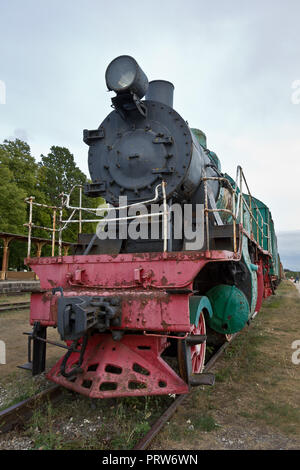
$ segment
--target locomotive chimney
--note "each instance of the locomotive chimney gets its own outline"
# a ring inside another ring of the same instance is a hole
[[[171,82],[163,80],[156,80],[149,82],[149,87],[145,99],[159,102],[164,104],[172,108],[173,106],[173,102],[174,86]]]

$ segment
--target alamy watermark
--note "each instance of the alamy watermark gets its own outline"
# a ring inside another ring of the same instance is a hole
[[[292,355],[292,363],[296,365],[299,365],[300,363],[300,340],[294,340],[291,346],[292,349],[296,349],[295,350]]]
[[[165,204],[152,204],[149,206],[142,204],[136,204],[128,206],[126,196],[119,196],[119,205],[116,209],[112,206],[99,206],[97,213],[98,216],[105,216],[97,225],[96,233],[99,239],[104,240],[108,239],[113,240],[119,239],[124,240],[128,238],[134,240],[140,239],[145,240],[155,240],[164,239],[184,240],[186,250],[200,250],[204,244],[204,204],[184,204],[183,206],[177,203],[167,206],[167,214]]]
[[[296,80],[292,83],[291,88],[294,90],[291,96],[291,100],[292,104],[300,104],[300,80]]]
[[[5,365],[6,363],[6,346],[4,341],[0,340],[0,365]]]
[[[0,104],[6,104],[6,86],[4,81],[0,80]]]

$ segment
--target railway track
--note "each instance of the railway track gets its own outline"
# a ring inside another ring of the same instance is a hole
[[[36,407],[40,407],[50,401],[54,403],[61,399],[63,393],[63,389],[57,385],[56,385],[35,395],[16,404],[0,412],[0,433],[5,433],[10,431],[17,427],[25,424],[31,417]]]
[[[25,301],[27,302],[6,303],[0,303],[0,313],[3,312],[11,310],[24,309],[31,307],[30,306],[30,301]]]
[[[184,401],[189,394],[185,394],[183,395],[179,395],[175,400],[165,411],[158,419],[151,428],[148,432],[138,443],[134,448],[134,450],[146,450],[157,435],[166,423],[172,416],[178,408]],[[207,372],[212,369],[212,368],[227,348],[238,334],[238,332],[231,337],[230,341],[224,343],[210,359],[206,364],[203,372]]]
[[[57,385],[52,387],[16,404],[0,412],[0,434],[2,434],[10,431],[17,427],[23,426],[32,416],[37,407],[41,407],[50,401],[52,403],[58,402],[63,396],[63,388]],[[135,450],[146,450],[165,424],[171,417],[186,398],[188,394],[179,395],[175,400],[164,412],[154,424],[150,430],[133,449]],[[203,372],[208,372],[214,365],[230,344],[237,335],[238,334],[234,334],[230,341],[223,344],[207,363]]]

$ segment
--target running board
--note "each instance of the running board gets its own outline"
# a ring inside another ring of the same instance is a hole
[[[211,373],[203,373],[199,374],[193,374],[189,377],[189,381],[188,381],[190,386],[194,386],[205,385],[213,386],[215,382],[215,375]]]

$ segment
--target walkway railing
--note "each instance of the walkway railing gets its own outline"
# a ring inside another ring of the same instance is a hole
[[[23,225],[28,226],[28,244],[27,257],[30,258],[31,250],[32,231],[34,228],[44,230],[52,233],[52,256],[55,255],[56,234],[58,234],[58,253],[60,257],[62,253],[62,246],[63,242],[62,237],[64,230],[71,224],[78,224],[78,234],[82,233],[82,226],[86,223],[97,223],[103,220],[103,216],[96,218],[83,218],[83,213],[98,215],[100,209],[108,213],[112,211],[118,211],[156,202],[160,199],[159,189],[161,188],[163,201],[163,211],[161,212],[124,217],[108,218],[109,222],[120,222],[132,219],[139,219],[158,216],[163,218],[163,231],[164,251],[167,251],[168,223],[169,213],[169,209],[167,204],[165,187],[166,183],[164,181],[156,186],[154,198],[136,203],[115,207],[87,208],[82,206],[82,191],[83,187],[80,185],[75,185],[68,194],[63,193],[60,195],[61,201],[61,206],[52,206],[35,202],[35,198],[31,196],[25,199],[25,202],[29,204],[29,222]],[[52,227],[47,227],[36,225],[33,221],[33,206],[50,209],[52,210]],[[79,189],[79,206],[72,206],[70,200],[73,190],[78,187]],[[63,218],[64,209],[72,212],[67,219]]]
[[[270,215],[268,211],[268,221],[266,222],[256,202],[251,193],[241,166],[237,166],[236,179],[233,185],[225,176],[213,177],[207,176],[204,169],[202,180],[204,185],[204,211],[206,235],[206,249],[210,251],[210,234],[209,213],[223,213],[231,216],[233,228],[233,252],[238,253],[238,238],[240,229],[252,240],[256,243],[261,250],[265,250],[267,244],[267,251],[271,253],[270,225]],[[82,233],[83,224],[103,222],[103,216],[99,216],[99,207],[95,208],[82,207],[82,185],[75,185],[69,194],[61,193],[61,206],[54,206],[38,203],[33,196],[25,199],[29,206],[29,222],[23,225],[28,226],[28,248],[27,257],[30,259],[33,228],[46,230],[52,234],[52,256],[55,256],[55,246],[58,242],[58,255],[62,256],[63,233],[70,224],[78,224],[78,234]],[[158,201],[162,196],[164,209],[160,212],[123,217],[108,218],[108,222],[120,222],[132,219],[140,219],[158,216],[163,218],[163,249],[166,253],[168,246],[168,228],[170,212],[166,197],[166,182],[163,181],[155,187],[155,193],[152,199],[122,206],[100,208],[106,212],[118,211],[152,203]],[[209,190],[208,181],[218,181],[220,185],[228,189],[231,195],[231,207],[223,208],[209,207]],[[43,227],[33,223],[33,206],[50,209],[52,210],[52,227]],[[79,188],[79,206],[72,206],[70,200],[75,188]],[[92,214],[94,218],[88,217],[84,218],[84,214]],[[70,215],[64,219],[64,214],[68,210]]]
[[[261,250],[264,250],[264,241],[266,238],[268,250],[268,252],[271,252],[270,240],[270,228],[269,224],[270,220],[270,215],[268,211],[268,222],[265,222],[263,217],[251,193],[243,171],[240,165],[237,168],[235,184],[234,183],[234,188],[226,177],[207,177],[205,170],[202,179],[204,183],[204,195],[205,193],[204,209],[206,225],[207,250],[210,249],[209,222],[209,213],[215,213],[219,212],[228,214],[232,217],[233,225],[233,251],[237,253],[237,224],[241,225],[244,231],[250,239],[255,241]],[[208,181],[219,181],[220,185],[224,186],[231,192],[231,208],[209,208],[208,201]],[[248,212],[250,219],[250,233],[245,227],[245,217]],[[243,186],[245,185],[247,192],[243,193]],[[253,228],[253,223],[256,228],[254,235]],[[247,196],[249,203],[246,200],[245,195]],[[256,212],[256,217],[254,214],[254,208]],[[266,227],[266,233],[265,235],[264,227]]]

